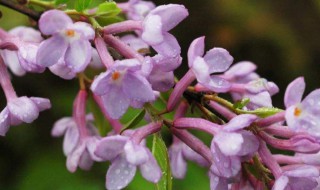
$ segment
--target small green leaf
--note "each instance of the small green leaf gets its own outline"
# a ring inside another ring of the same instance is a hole
[[[166,146],[162,138],[160,133],[157,133],[153,135],[153,139],[152,152],[160,167],[162,171],[162,177],[160,181],[156,184],[156,190],[172,190],[172,178],[169,160],[168,153]]]
[[[93,0],[78,0],[76,1],[74,7],[75,5],[75,10],[79,11],[77,12],[81,12],[83,11],[89,7],[92,1]]]
[[[131,120],[127,123],[121,131],[121,134],[124,130],[132,128],[138,124],[144,117],[145,113],[146,113],[144,109],[142,110]]]
[[[263,118],[271,116],[284,110],[277,108],[273,108],[261,107],[263,108],[259,108],[252,111],[248,111],[248,113],[254,114],[258,116]]]
[[[65,4],[70,0],[55,0],[55,5]]]
[[[233,107],[236,109],[241,109],[247,105],[250,101],[250,99],[249,98],[245,98],[241,100],[234,103]]]
[[[96,14],[97,17],[110,17],[118,15],[121,11],[121,9],[116,6],[118,5],[114,2],[105,2],[99,5],[97,10],[95,14]]]

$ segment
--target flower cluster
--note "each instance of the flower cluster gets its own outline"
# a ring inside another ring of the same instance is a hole
[[[188,16],[188,10],[182,5],[172,4],[157,6],[150,1],[130,0],[124,3],[105,2],[104,6],[73,12],[64,8],[48,10],[42,13],[37,23],[39,30],[28,27],[18,27],[6,32],[0,28],[0,82],[8,104],[0,113],[0,135],[5,136],[11,126],[32,122],[39,116],[39,112],[51,108],[50,100],[43,98],[22,96],[18,97],[12,85],[7,66],[14,75],[22,76],[29,72],[42,73],[47,68],[56,75],[67,80],[78,78],[80,89],[74,101],[72,116],[63,118],[55,122],[51,136],[58,137],[64,136],[63,151],[66,157],[66,167],[71,172],[75,172],[78,167],[88,171],[94,163],[109,161],[110,165],[106,174],[106,189],[115,190],[126,188],[133,179],[138,169],[147,181],[158,183],[162,180],[171,180],[169,175],[179,179],[184,178],[187,171],[187,159],[207,169],[211,190],[241,189],[306,190],[319,189],[320,143],[320,93],[319,88],[302,99],[306,84],[303,77],[299,77],[288,85],[284,98],[285,110],[273,107],[272,96],[280,90],[275,83],[271,82],[255,73],[256,65],[248,61],[243,61],[233,64],[234,59],[225,48],[215,47],[205,52],[205,37],[199,37],[190,44],[186,61],[190,68],[180,80],[175,79],[174,72],[182,63],[180,44],[170,31]],[[122,11],[125,20],[102,26],[97,17],[113,14],[101,12],[103,7],[113,7]],[[119,120],[128,112],[129,106],[141,111],[130,122],[124,123]],[[163,126],[167,127],[172,135],[172,143],[167,150],[161,136]],[[212,138],[211,143],[205,143],[189,130],[201,130]],[[97,111],[103,114],[111,127],[97,126]],[[273,154],[268,146],[281,150],[291,151],[291,155]],[[152,152],[146,142],[152,134],[154,139]],[[163,103],[166,110],[159,110],[153,102]],[[232,100],[223,99],[220,94],[231,94]],[[92,100],[95,108],[88,109],[88,99]],[[97,74],[93,77],[88,74],[92,68]],[[173,119],[166,115],[169,111],[175,114]],[[199,111],[189,113],[191,107]],[[167,100],[163,94],[169,94]],[[164,167],[160,163],[165,163],[168,167]],[[143,126],[139,123],[144,120]]]

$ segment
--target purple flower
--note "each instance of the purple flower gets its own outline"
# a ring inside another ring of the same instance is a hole
[[[107,172],[106,179],[106,188],[116,190],[121,189],[127,186],[132,180],[135,175],[137,166],[139,168],[143,177],[147,180],[151,182],[156,183],[161,179],[162,173],[160,168],[152,154],[146,146],[142,143],[138,143],[134,141],[129,137],[125,136],[116,135],[103,138],[98,145],[95,154],[102,159],[111,161],[111,165]]]
[[[26,71],[31,72],[43,72],[45,68],[41,66],[36,64],[36,52],[37,54],[39,44],[43,39],[40,32],[32,28],[28,27],[24,27],[20,26],[22,27],[17,27],[13,29],[8,32],[8,38],[7,40],[14,44],[18,49],[18,51],[4,50],[0,51],[5,63],[15,75],[19,76],[23,76],[26,72]]]
[[[297,166],[287,171],[284,171],[281,176],[277,179],[276,180],[272,189],[273,190],[302,190],[300,189],[307,190],[314,190],[318,185],[318,183],[316,179],[319,178],[319,172],[317,168],[312,166],[304,165],[302,166]]]
[[[129,1],[127,4],[127,10],[125,10],[129,19],[136,20],[143,20],[148,14],[148,13],[156,7],[154,3],[150,1],[134,0],[129,0]]]
[[[132,48],[136,51],[143,55],[149,52],[150,51],[149,48],[148,44],[147,44],[140,38],[134,35],[130,34],[128,35],[126,35],[120,38],[121,40],[122,41],[129,45]]]
[[[39,21],[39,27],[41,32],[46,35],[52,35],[50,38],[42,42],[37,53],[37,63],[45,67],[51,66],[60,62],[64,62],[73,72],[82,72],[89,63],[91,59],[91,45],[89,41],[93,39],[95,35],[94,31],[89,24],[83,22],[79,22],[73,23],[70,17],[67,16],[63,11],[55,10],[51,10],[42,14],[42,15]]]
[[[1,111],[0,116],[0,134],[1,136],[5,136],[11,125],[18,125],[22,123],[23,122],[27,123],[31,123],[36,119],[38,118],[39,114],[39,112],[50,108],[51,106],[50,102],[48,99],[35,97],[31,97],[29,98],[25,96],[21,96],[23,97],[15,97],[8,99],[8,102],[6,107]]]
[[[101,96],[106,110],[110,116],[115,119],[120,118],[126,111],[130,104],[134,102],[138,102],[142,103],[154,101],[155,97],[150,84],[143,73],[143,66],[138,60],[134,59],[128,59],[120,61],[116,61],[114,65],[106,72],[99,75],[94,81],[91,86],[91,90],[97,95]]]
[[[187,160],[191,160],[201,165],[202,166],[208,166],[209,164],[203,157],[194,151],[188,146],[184,143],[175,137],[174,138],[173,136],[174,140],[173,144],[169,147],[168,151],[169,153],[170,163],[172,174],[175,178],[181,179],[185,176],[187,168]]]
[[[180,47],[177,41],[174,36],[169,33],[168,32],[184,19],[188,14],[187,9],[183,5],[169,4],[165,5],[159,6],[151,11],[149,13],[145,18],[142,24],[142,31],[141,38],[148,44],[157,52],[162,55],[170,57],[175,57],[180,54]]]
[[[320,118],[319,120],[320,112],[320,90],[315,90],[308,95],[303,101],[301,101],[305,88],[305,83],[303,77],[299,77],[289,84],[286,90],[284,100],[286,108],[286,112],[285,116],[288,127],[293,130],[299,132],[306,132],[311,135],[319,139],[320,135],[319,124],[320,126]]]

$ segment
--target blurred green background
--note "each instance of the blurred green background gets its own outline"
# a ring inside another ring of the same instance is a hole
[[[305,76],[307,84],[307,92],[319,87],[320,65],[320,39],[319,35],[320,27],[320,0],[300,0],[294,1],[284,0],[280,1],[276,0],[203,0],[199,1],[191,0],[157,0],[155,4],[182,3],[188,8],[190,16],[173,30],[173,32],[181,44],[184,61],[177,74],[180,78],[187,69],[186,54],[188,47],[192,40],[200,36],[206,36],[206,44],[207,50],[213,47],[225,47],[234,57],[236,62],[246,60],[252,61],[258,65],[258,74],[278,84],[281,90],[279,94],[274,96],[274,106],[283,107],[283,96],[287,84],[298,76]],[[104,163],[95,164],[91,171],[87,172],[79,170],[74,174],[69,173],[65,167],[65,158],[62,152],[62,139],[55,139],[50,136],[50,131],[54,122],[61,117],[71,115],[72,103],[77,91],[78,85],[76,80],[66,81],[59,78],[46,71],[45,74],[29,74],[23,78],[13,77],[13,83],[19,95],[46,97],[51,99],[53,106],[51,110],[41,113],[40,117],[32,124],[12,127],[5,138],[0,137],[0,189],[11,190],[23,190],[27,189],[44,190],[93,190],[104,189],[105,179],[105,173],[108,166]],[[187,175],[184,180],[174,180],[174,190],[204,190],[209,189],[209,182],[205,170],[190,162]],[[3,15],[0,21],[0,28],[9,29],[20,24],[27,25],[32,24],[25,16],[0,6]],[[154,189],[153,185],[144,180],[138,174],[127,190],[145,190]],[[0,104],[4,108],[6,103],[2,92]]]

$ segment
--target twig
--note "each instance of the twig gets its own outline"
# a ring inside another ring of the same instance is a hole
[[[27,7],[14,2],[13,0],[0,0],[0,5],[2,5],[12,9],[16,11],[26,15],[34,20],[39,20],[41,14]]]

